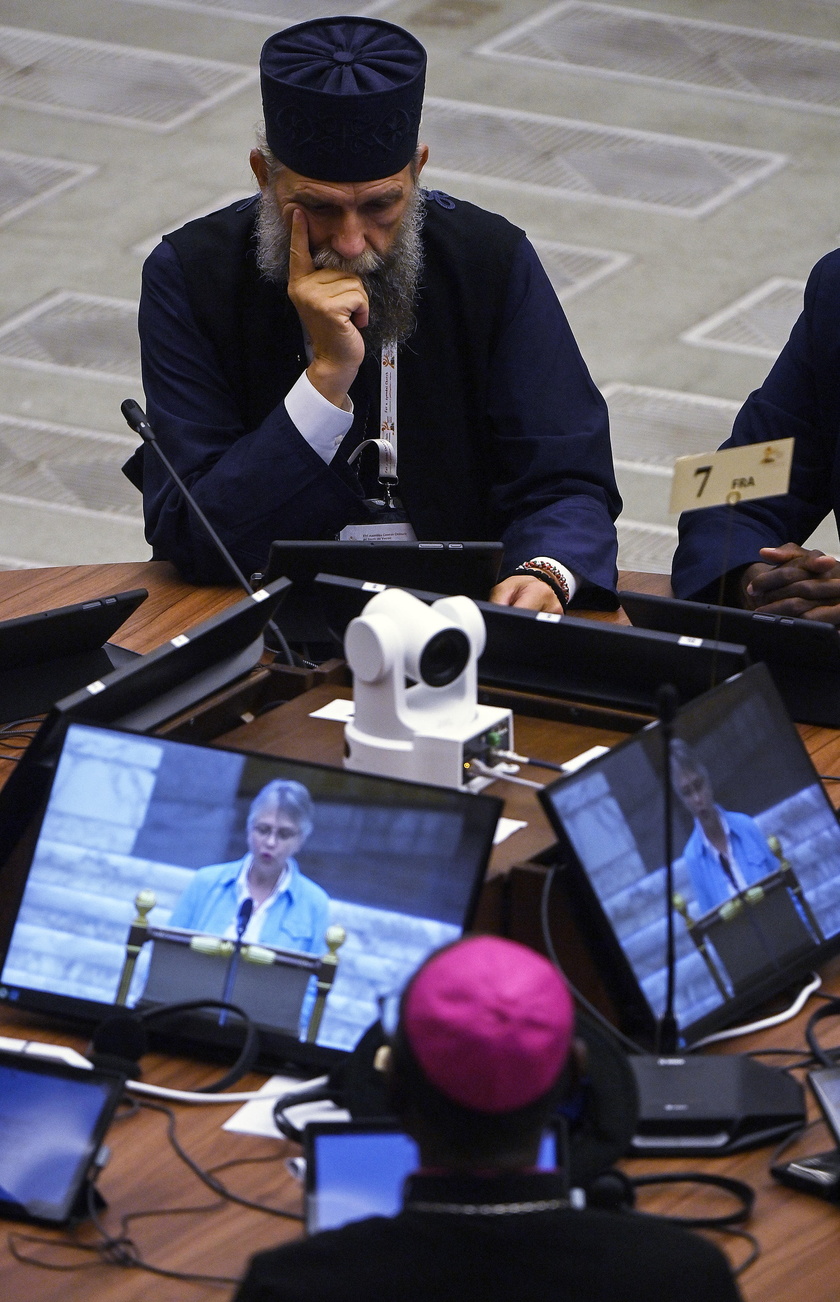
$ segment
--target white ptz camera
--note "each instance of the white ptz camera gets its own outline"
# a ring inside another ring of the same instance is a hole
[[[451,787],[462,787],[474,777],[469,763],[476,759],[491,763],[492,748],[512,749],[513,724],[511,711],[477,704],[477,661],[485,646],[486,632],[481,612],[472,600],[463,596],[445,597],[429,606],[400,589],[392,588],[377,594],[348,626],[345,638],[345,654],[354,676],[355,717],[345,725],[346,768]]]

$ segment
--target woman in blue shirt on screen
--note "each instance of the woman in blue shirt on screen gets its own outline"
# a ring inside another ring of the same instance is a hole
[[[779,865],[760,829],[749,815],[724,809],[716,804],[708,771],[681,739],[675,739],[671,748],[672,785],[694,821],[694,828],[682,853],[703,915],[747,887],[778,870]]]
[[[250,897],[253,907],[242,940],[302,952],[319,954],[325,951],[324,934],[328,925],[328,893],[301,873],[295,856],[309,836],[313,823],[313,802],[307,789],[300,782],[277,779],[267,784],[252,801],[247,820],[248,853],[240,860],[212,865],[198,870],[175,906],[168,925],[231,939],[236,939],[236,919],[242,903]]]

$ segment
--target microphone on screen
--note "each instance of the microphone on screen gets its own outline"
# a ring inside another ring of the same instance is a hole
[[[248,895],[241,903],[237,913],[236,924],[236,939],[240,942],[250,920],[253,910],[253,899]]]
[[[233,988],[239,963],[242,944],[242,939],[252,915],[254,906],[253,899],[247,895],[239,907],[236,915],[235,926],[236,937],[233,952],[229,959],[221,1003],[231,1003]],[[225,1026],[227,1018],[227,1010],[222,1010],[219,1017],[219,1026]]]
[[[188,505],[200,522],[215,548],[238,583],[249,596],[253,596],[253,588],[235,561],[216,531],[163,451],[144,411],[134,399],[128,398],[121,403],[120,409],[127,423],[155,453],[170,477],[179,489]],[[283,635],[275,621],[271,620],[266,624],[277,640],[277,644],[287,664],[294,665],[296,661]]]

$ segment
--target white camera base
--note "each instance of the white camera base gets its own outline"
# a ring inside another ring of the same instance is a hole
[[[496,748],[508,750],[513,748],[513,718],[510,710],[477,705],[475,719],[470,727],[452,728],[451,733],[442,729],[427,734],[416,732],[412,739],[390,740],[363,733],[352,720],[345,726],[345,737],[348,753],[345,759],[346,768],[380,775],[460,788],[468,784],[477,775],[469,769],[471,760],[477,759],[490,766],[496,762],[489,752]]]

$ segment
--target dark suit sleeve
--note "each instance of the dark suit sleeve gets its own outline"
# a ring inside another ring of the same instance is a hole
[[[684,513],[679,522],[680,539],[673,563],[672,583],[678,598],[713,597],[720,575],[759,560],[759,548],[792,542],[802,545],[838,502],[838,487],[835,467],[840,416],[840,250],[821,260],[811,272],[806,289],[804,310],[762,387],[751,394],[736,418],[731,437],[721,446],[727,448],[791,437],[796,439],[789,494],[736,506]]]
[[[526,559],[547,554],[579,574],[582,588],[599,590],[602,602],[615,590],[617,541],[613,521],[622,507],[613,472],[607,407],[589,374],[557,296],[532,246],[524,238],[517,248],[511,270],[504,324],[494,358],[488,397],[489,414],[495,433],[496,475],[491,504],[501,524],[501,538],[505,547],[505,568],[508,573]]]
[[[254,431],[243,429],[234,399],[209,340],[199,331],[189,305],[183,273],[175,250],[164,240],[145,263],[139,320],[147,414],[161,446],[246,574],[265,565],[268,541],[274,538],[317,538],[334,536],[358,511],[359,495],[347,480],[325,463],[294,426],[281,402]],[[195,582],[231,580],[179,490],[172,483],[149,448],[144,449],[143,487],[146,534],[156,558],[172,560],[185,577]]]

